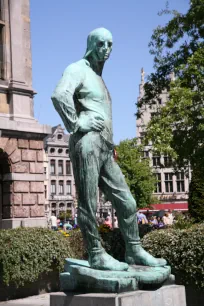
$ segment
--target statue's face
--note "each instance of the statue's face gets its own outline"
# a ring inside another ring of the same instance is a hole
[[[95,48],[95,50],[94,50],[97,57],[98,61],[104,61],[108,59],[112,50],[112,38],[110,37],[99,36],[96,43]]]
[[[113,45],[112,35],[109,31],[104,28],[98,28],[90,33],[88,40],[87,50],[91,50],[92,55],[96,61],[106,61],[109,57],[112,50],[112,43]]]

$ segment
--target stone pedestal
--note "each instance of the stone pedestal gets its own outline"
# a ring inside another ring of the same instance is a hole
[[[65,292],[54,293],[50,295],[50,306],[186,306],[185,290],[184,286],[171,285],[169,286],[164,286],[158,290],[152,291],[141,291],[141,290],[125,293],[116,294],[108,293],[110,294],[104,293],[105,294],[97,293],[82,294],[70,293],[63,293]]]

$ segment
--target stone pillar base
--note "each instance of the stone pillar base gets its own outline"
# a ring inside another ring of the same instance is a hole
[[[90,294],[81,294],[58,292],[60,293],[54,293],[50,295],[50,306],[89,306],[93,305],[102,306],[134,306],[138,305],[143,306],[186,306],[185,287],[176,285],[171,285],[169,286],[165,286],[157,290],[153,291],[142,291],[140,290],[127,293],[113,294],[112,293],[108,294],[103,293],[103,294],[98,293]]]
[[[6,219],[2,219],[2,229],[7,229],[21,227],[47,227],[47,218],[45,217],[41,217],[43,218],[18,218]]]

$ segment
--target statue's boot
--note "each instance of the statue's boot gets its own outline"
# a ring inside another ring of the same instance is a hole
[[[107,253],[106,252],[102,247],[101,249],[91,250],[93,251],[89,252],[89,263],[91,267],[91,268],[99,270],[121,271],[127,271],[129,266],[127,265],[129,264],[125,263],[119,261],[115,259]]]
[[[154,267],[165,266],[167,263],[168,262],[164,259],[160,258],[156,258],[154,257],[146,251],[144,250],[140,244],[127,244],[126,249],[125,260],[128,264],[135,265],[139,265],[150,266]]]

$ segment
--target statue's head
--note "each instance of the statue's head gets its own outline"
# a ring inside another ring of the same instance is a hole
[[[113,41],[112,38],[112,34],[107,29],[103,28],[98,28],[94,30],[88,35],[87,42],[87,48],[86,53],[84,57],[86,58],[91,55],[96,61],[101,61],[103,62],[107,60],[112,50],[112,45]]]

